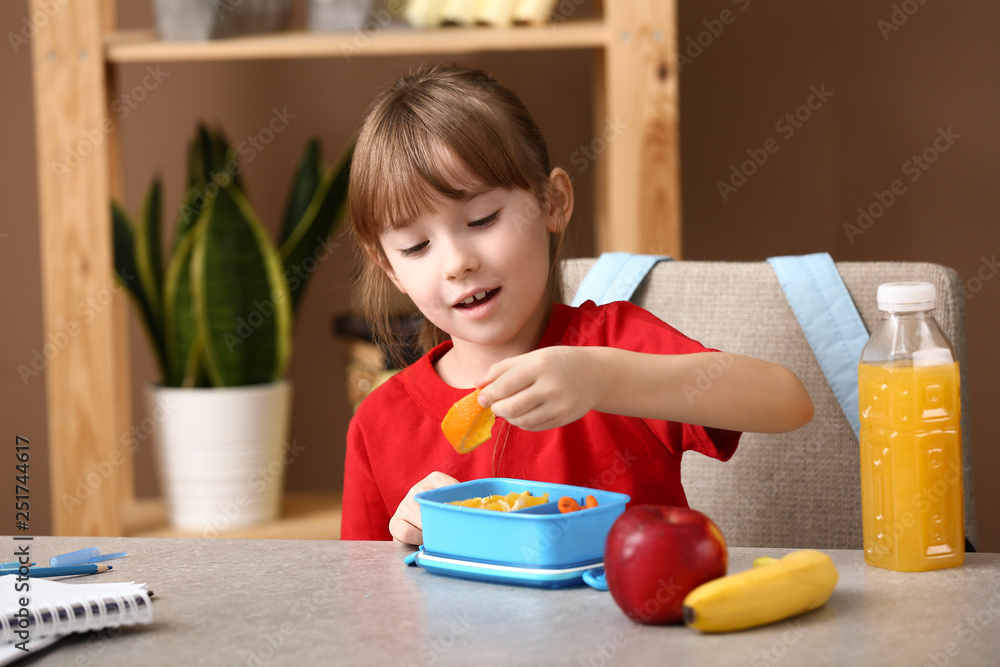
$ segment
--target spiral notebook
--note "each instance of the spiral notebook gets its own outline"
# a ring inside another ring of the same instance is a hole
[[[41,578],[31,578],[29,591],[15,590],[16,576],[0,576],[0,665],[8,664],[37,650],[68,634],[113,627],[152,623],[153,616],[150,594],[145,583],[71,583]],[[27,624],[28,640],[26,652],[17,647],[17,643],[24,640],[17,635],[23,623]],[[28,598],[27,612],[21,612],[21,597]]]

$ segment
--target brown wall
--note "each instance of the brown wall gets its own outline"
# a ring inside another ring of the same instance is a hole
[[[772,255],[829,251],[837,261],[891,260],[936,262],[956,269],[967,286],[967,325],[973,450],[980,547],[1000,552],[1000,491],[991,476],[1000,464],[992,433],[1000,391],[995,380],[1000,366],[997,332],[1000,322],[1000,206],[995,195],[1000,147],[1000,46],[995,38],[1000,16],[998,3],[859,0],[814,3],[712,0],[680,3],[678,34],[681,53],[726,8],[735,16],[702,51],[685,64],[681,78],[682,186],[686,258],[693,259],[760,260]],[[773,137],[779,149],[724,202],[716,182],[730,179],[730,165],[741,163]],[[861,234],[849,238],[844,225],[858,222],[858,209],[876,202],[875,191],[887,191],[896,179],[906,190]],[[833,93],[793,135],[775,123],[807,101],[813,86]],[[932,146],[940,128],[960,135],[916,181],[905,163]],[[894,5],[917,11],[895,16],[902,26],[883,35],[879,20],[892,27]]]
[[[999,458],[987,444],[990,408],[1000,396],[990,377],[1000,364],[993,344],[1000,289],[983,260],[1000,250],[996,203],[987,191],[988,161],[1000,149],[997,125],[1000,46],[991,41],[999,10],[977,2],[974,10],[927,2],[885,41],[876,22],[892,15],[891,2],[807,3],[712,0],[679,3],[679,44],[686,56],[681,77],[682,158],[685,258],[757,261],[771,255],[828,250],[838,260],[928,260],[952,266],[969,282],[968,329],[980,547],[1000,551],[1000,493],[987,477]],[[135,212],[154,171],[163,174],[168,212],[179,203],[184,148],[196,120],[221,121],[234,143],[264,127],[277,107],[297,116],[246,168],[246,187],[262,219],[273,223],[280,213],[292,169],[308,136],[320,136],[330,161],[349,136],[374,90],[417,61],[397,58],[223,64],[162,64],[166,77],[121,123],[126,179],[126,207]],[[5,154],[0,163],[0,307],[6,315],[0,339],[0,418],[4,438],[26,435],[41,446],[31,463],[36,527],[47,530],[44,375],[22,382],[16,369],[42,347],[30,53],[0,45],[0,142]],[[348,412],[344,383],[344,346],[330,332],[330,318],[348,309],[354,253],[343,241],[315,276],[297,323],[291,378],[295,384],[292,436],[306,450],[288,469],[292,489],[330,489],[339,485]],[[589,52],[534,55],[482,55],[458,60],[490,69],[520,93],[547,134],[554,161],[572,171],[579,196],[573,254],[592,254],[592,170],[579,171],[569,157],[593,137]],[[887,190],[895,178],[907,189],[870,228],[850,241],[842,226],[855,221],[857,207],[871,205],[874,190]],[[771,136],[780,148],[723,202],[716,184]],[[902,170],[903,163],[932,144],[938,129],[951,127],[960,137],[915,183]],[[132,322],[136,421],[144,417],[138,387],[156,376],[142,331]],[[808,100],[812,85],[833,93],[790,138],[774,124]],[[144,496],[158,491],[148,446],[137,452],[137,485]],[[0,35],[20,30],[26,2],[0,3]],[[150,25],[148,3],[119,2],[122,27]],[[733,11],[730,24],[712,24],[718,33],[698,52],[687,47],[725,8]],[[131,90],[145,76],[145,65],[122,68],[119,94]],[[0,497],[11,497],[9,476],[0,480]],[[975,275],[989,276],[976,291]]]

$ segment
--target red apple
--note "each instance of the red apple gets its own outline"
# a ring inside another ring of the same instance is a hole
[[[641,623],[660,624],[681,622],[683,615],[683,601],[689,592],[703,583],[725,575],[727,570],[727,549],[722,533],[706,515],[689,508],[653,505],[639,505],[629,509],[616,520],[607,537],[605,552],[606,583],[615,601],[628,617]]]

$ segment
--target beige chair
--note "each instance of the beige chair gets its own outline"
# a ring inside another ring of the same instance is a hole
[[[815,405],[815,416],[807,426],[786,434],[744,434],[736,454],[725,464],[692,452],[682,460],[682,478],[690,505],[716,520],[731,546],[757,546],[861,549],[862,545],[861,500],[858,443],[799,326],[771,267],[764,262],[748,263],[674,261],[657,264],[637,290],[632,300],[684,333],[709,347],[779,363],[793,370],[803,382]],[[935,284],[939,302],[934,315],[954,346],[962,371],[962,413],[966,536],[976,544],[969,420],[963,286],[954,270],[928,263],[839,263],[838,268],[869,332],[879,318],[876,301],[876,286],[884,282],[921,280]],[[567,301],[595,260],[579,259],[566,261],[565,276]]]

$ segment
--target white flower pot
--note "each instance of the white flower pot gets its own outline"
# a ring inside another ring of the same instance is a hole
[[[275,518],[279,512],[284,482],[287,436],[290,412],[291,384],[284,380],[271,384],[240,387],[186,389],[155,386],[147,386],[147,400],[156,426],[155,440],[160,475],[169,505],[171,523],[177,528],[213,536],[225,531],[241,528]]]

